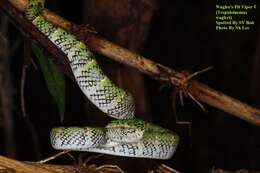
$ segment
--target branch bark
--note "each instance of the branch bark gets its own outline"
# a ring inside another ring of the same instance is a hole
[[[221,169],[215,169],[215,168],[209,173],[258,173],[260,172],[251,171],[243,169],[234,171],[225,170]]]
[[[0,173],[35,173],[35,172],[40,173],[93,173],[124,173],[124,172],[121,168],[116,165],[104,165],[98,166],[94,164],[91,164],[83,166],[75,166],[63,165],[43,164],[35,162],[24,162],[8,158],[0,155]],[[163,164],[161,164],[154,170],[148,170],[147,173],[152,173],[150,172],[157,173],[157,172],[164,173],[181,173]]]
[[[8,157],[0,156],[0,173],[33,173],[37,172],[40,173],[79,173],[77,172],[84,173],[88,173],[92,172],[99,173],[121,173],[124,171],[123,170],[115,165],[106,165],[98,166],[93,164],[85,166],[77,166],[59,165],[47,164],[43,164],[32,162],[23,162],[7,158]],[[161,164],[154,170],[147,171],[147,173],[155,173],[159,172],[164,173],[181,173],[163,164]],[[231,171],[213,168],[210,172],[213,173],[249,173],[249,171],[245,170]]]
[[[84,37],[86,38],[78,37],[83,41],[94,51],[118,62],[125,64],[138,70],[158,80],[170,83],[174,86],[179,87],[187,77],[184,74],[152,61],[140,55],[136,54],[109,41],[93,33],[89,33]],[[188,83],[187,91],[198,100],[206,103],[210,105],[248,122],[255,125],[260,126],[260,110],[238,100],[228,96],[223,93],[212,88],[195,80],[189,80]],[[74,79],[68,64],[67,60],[62,53],[41,34],[23,17],[24,16],[15,9],[17,9],[21,12],[23,12],[27,3],[27,0],[9,0],[8,2],[5,0],[0,0],[0,7],[6,14],[10,16],[19,28],[27,35],[29,35],[35,40],[53,56],[54,60],[71,79]],[[78,28],[77,26],[53,13],[48,10],[44,10],[43,13],[47,20],[60,27],[63,28],[69,32],[75,32]],[[80,35],[77,31],[74,35]]]
[[[15,160],[2,156],[0,156],[0,173],[25,173],[23,172],[30,173],[36,173],[34,172],[43,173],[79,173],[77,172],[86,173],[90,173],[94,172],[99,173],[121,173],[122,171],[117,166],[111,165],[103,165],[98,167],[98,166],[93,164],[85,166],[77,166],[61,165],[43,164],[32,162],[23,162]]]

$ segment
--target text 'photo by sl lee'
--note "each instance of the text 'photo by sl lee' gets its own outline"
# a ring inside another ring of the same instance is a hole
[[[228,3],[222,2],[216,5],[216,31],[229,31],[233,32],[240,31],[254,31],[256,28],[256,19],[257,5],[256,1],[254,2],[250,2],[250,3],[246,1],[242,2],[238,2],[235,1],[231,2],[226,2]]]

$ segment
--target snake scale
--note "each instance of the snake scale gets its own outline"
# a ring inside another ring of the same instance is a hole
[[[176,149],[179,139],[177,134],[169,130],[147,122],[134,118],[135,107],[134,106],[134,100],[131,94],[116,86],[103,72],[99,66],[92,53],[84,43],[76,39],[76,37],[47,21],[41,14],[44,7],[45,0],[30,0],[25,11],[25,16],[40,31],[67,56],[73,73],[79,87],[90,101],[98,108],[109,116],[118,119],[110,122],[105,128],[83,127],[56,127],[51,130],[50,138],[53,148],[60,150],[88,151],[128,157],[137,157],[159,159],[168,159],[172,157]]]

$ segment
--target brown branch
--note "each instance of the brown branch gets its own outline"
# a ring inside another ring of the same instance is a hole
[[[88,173],[92,172],[99,173],[122,173],[122,172],[121,168],[120,168],[115,165],[103,165],[99,166],[92,164],[84,166],[86,167],[79,166],[59,165],[47,164],[43,164],[32,162],[23,162],[7,158],[8,157],[0,156],[0,172],[9,173],[36,173],[34,172],[43,173],[79,173],[77,172],[84,173]],[[179,171],[177,171],[165,165],[161,164],[154,170],[147,171],[147,172],[152,173],[160,172],[163,173],[179,173]],[[214,173],[249,173],[249,171],[245,170],[230,171],[219,169],[214,168],[209,172]],[[258,173],[256,172],[250,172],[253,173]]]
[[[98,166],[94,164],[92,164],[81,166],[59,165],[47,164],[43,164],[35,162],[24,162],[8,158],[0,155],[0,172],[7,173],[25,173],[23,172],[30,173],[80,173],[122,173],[124,172],[121,168],[116,165],[104,165]],[[157,165],[159,166],[150,172],[157,173],[157,172],[164,173],[181,173],[165,165],[161,164],[162,165]]]
[[[0,172],[11,173],[25,173],[23,172],[30,173],[79,173],[77,172],[86,173],[94,173],[92,172],[101,173],[121,173],[120,169],[117,166],[113,165],[102,165],[102,167],[98,167],[98,166],[93,164],[82,167],[83,166],[77,166],[61,165],[43,164],[32,162],[23,162],[7,158],[8,157],[0,156]]]
[[[103,38],[92,33],[88,33],[86,38],[84,40],[92,50],[114,60],[132,67],[154,78],[164,82],[168,82],[175,86],[182,84],[185,77],[185,75],[174,70],[152,61],[110,42]],[[228,96],[218,91],[213,89],[206,85],[194,80],[190,80],[186,93],[188,92],[197,99],[208,104],[246,121],[258,126],[260,126],[260,110],[253,107]],[[13,19],[17,26],[19,26],[24,33],[27,33],[54,57],[54,59],[71,79],[74,79],[70,69],[66,58],[60,58],[65,56],[52,44],[48,44],[51,42],[44,37],[19,13],[15,10],[17,9],[22,12],[26,6],[27,0],[9,0],[15,8],[14,8],[5,0],[0,0],[0,8]],[[76,31],[74,30],[79,28],[70,22],[47,10],[44,10],[43,15],[50,21],[56,25],[65,29],[70,32]]]
[[[258,173],[260,172],[250,171],[244,169],[233,171],[226,170],[220,169],[215,169],[214,167],[213,171],[212,169],[210,173]]]

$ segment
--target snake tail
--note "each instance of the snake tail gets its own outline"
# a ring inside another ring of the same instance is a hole
[[[30,0],[26,8],[25,13],[26,18],[31,21],[33,25],[34,25],[54,44],[68,57],[72,71],[78,84],[80,88],[90,101],[102,111],[108,115],[114,118],[121,119],[129,119],[134,117],[135,108],[134,104],[134,100],[131,94],[125,91],[114,84],[103,72],[95,59],[93,54],[86,45],[82,42],[76,39],[76,37],[70,34],[61,28],[55,26],[51,23],[46,20],[41,14],[44,7],[44,0]]]

